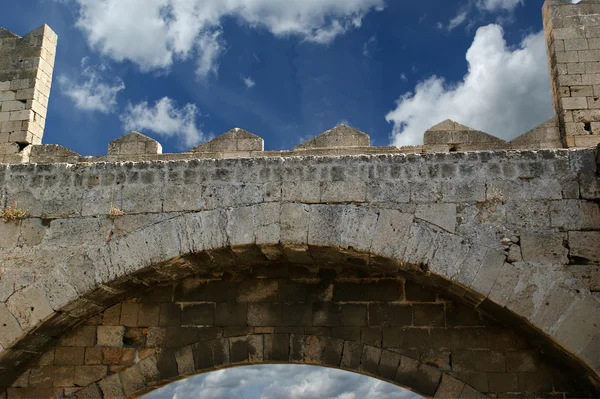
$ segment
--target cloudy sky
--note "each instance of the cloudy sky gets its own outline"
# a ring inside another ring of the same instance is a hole
[[[203,399],[366,399],[418,399],[423,397],[390,384],[368,377],[340,370],[300,365],[264,365],[262,366],[249,366],[222,370],[194,377],[171,384],[146,396],[145,399],[184,399],[188,398]]]
[[[448,118],[510,140],[551,117],[552,111],[541,19],[542,0],[226,0],[21,0],[3,3],[0,25],[22,36],[45,22],[60,35],[44,143],[60,143],[84,155],[105,154],[109,142],[133,129],[160,140],[165,152],[182,152],[233,127],[242,127],[264,138],[266,149],[288,149],[342,121],[370,134],[374,145],[421,144],[424,130]]]

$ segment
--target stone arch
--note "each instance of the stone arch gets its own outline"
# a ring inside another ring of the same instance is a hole
[[[2,367],[20,372],[25,370],[68,329],[115,304],[134,297],[151,287],[191,276],[202,278],[213,271],[225,275],[232,270],[244,270],[281,263],[306,267],[332,267],[344,265],[360,274],[381,273],[398,276],[431,287],[496,319],[551,354],[578,370],[588,379],[585,386],[596,389],[598,377],[596,371],[584,360],[593,358],[594,346],[576,347],[571,336],[565,338],[564,328],[573,328],[566,321],[577,320],[582,310],[598,312],[598,305],[583,292],[573,292],[566,287],[553,284],[543,287],[542,298],[569,298],[575,304],[565,308],[553,305],[552,312],[536,306],[535,290],[518,286],[526,279],[539,278],[535,271],[508,262],[502,252],[467,239],[401,210],[354,204],[324,204],[280,203],[276,201],[249,206],[184,213],[150,223],[146,220],[125,234],[108,237],[104,245],[93,247],[80,257],[81,262],[68,264],[63,276],[51,275],[39,286],[33,285],[19,294],[21,312],[12,313],[23,327],[29,321],[30,329],[14,339],[12,346],[0,355]],[[51,292],[52,282],[64,288],[61,310],[54,313],[39,291]],[[5,373],[2,378],[3,386],[15,385],[15,373]],[[588,332],[593,319],[582,321],[582,330],[573,332],[576,336]],[[39,303],[43,309],[49,308],[48,314],[34,313],[34,307],[39,310]]]
[[[553,395],[566,393],[589,396],[590,383],[565,366],[555,366],[555,360],[540,353],[519,331],[501,325],[463,303],[441,296],[440,292],[398,275],[382,272],[362,272],[352,264],[316,268],[292,264],[277,263],[258,265],[249,269],[191,276],[159,285],[121,302],[90,318],[71,332],[63,336],[17,379],[8,390],[9,397],[75,396],[79,398],[114,398],[135,397],[178,379],[199,373],[253,363],[299,363],[339,368],[372,376],[412,390],[426,397],[484,397],[488,394]]]

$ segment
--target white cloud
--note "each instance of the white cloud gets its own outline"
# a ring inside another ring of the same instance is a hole
[[[359,27],[364,16],[370,11],[383,9],[384,0],[314,0],[292,1],[256,0],[75,0],[79,7],[77,26],[85,33],[89,45],[117,61],[129,60],[139,65],[143,71],[168,68],[176,61],[193,57],[198,60],[197,72],[199,77],[205,77],[217,71],[219,57],[224,47],[221,22],[224,17],[232,17],[252,27],[264,28],[277,36],[295,35],[306,41],[327,44],[348,30]]]
[[[317,367],[297,365],[261,365],[220,370],[184,380],[168,386],[147,396],[146,399],[174,399],[178,397],[206,399],[238,398],[269,399],[352,399],[367,398],[390,399],[416,399],[421,397],[408,391],[376,379],[340,370]]]
[[[523,0],[477,0],[476,5],[480,10],[488,11],[493,12],[501,10],[511,11],[519,5],[523,5]]]
[[[454,29],[459,26],[467,19],[468,13],[467,11],[462,11],[457,14],[454,18],[450,20],[446,29],[450,31]]]
[[[126,87],[120,79],[116,79],[109,83],[105,81],[103,74],[107,68],[104,64],[98,67],[86,66],[88,58],[83,58],[81,64],[83,69],[80,79],[74,80],[66,75],[59,75],[57,80],[62,94],[70,98],[78,109],[86,111],[96,111],[108,114],[114,111],[117,104],[116,95]]]
[[[243,80],[244,83],[247,88],[249,89],[255,86],[256,84],[256,82],[250,77],[244,77]]]
[[[205,140],[206,138],[202,131],[197,128],[195,120],[198,113],[195,104],[186,104],[183,108],[178,108],[173,100],[167,97],[164,97],[151,106],[146,102],[142,102],[138,104],[134,105],[129,104],[125,111],[120,117],[126,130],[150,131],[164,137],[174,137],[180,140],[181,145],[189,148],[194,146]]]
[[[409,145],[422,143],[424,130],[446,119],[452,119],[458,122],[505,139],[512,139],[549,118],[552,114],[551,96],[543,31],[524,38],[519,47],[514,49],[508,48],[503,36],[502,28],[497,25],[489,25],[478,29],[473,42],[466,55],[468,63],[468,72],[460,82],[451,84],[440,77],[433,76],[417,85],[414,92],[405,93],[398,101],[397,107],[386,115],[386,121],[394,123],[392,138],[394,145]]]
[[[372,47],[376,44],[377,40],[378,39],[374,36],[372,36],[364,43],[363,48],[363,56],[367,57],[371,56],[371,47]]]

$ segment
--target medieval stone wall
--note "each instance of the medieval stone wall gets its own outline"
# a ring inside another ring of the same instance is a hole
[[[27,212],[26,217],[0,224],[1,268],[0,303],[0,386],[9,388],[21,373],[33,372],[32,365],[72,328],[121,301],[139,297],[146,289],[188,277],[206,278],[209,273],[232,273],[272,264],[338,268],[352,265],[369,278],[372,272],[412,280],[484,314],[543,352],[554,355],[552,365],[566,364],[587,380],[593,390],[598,383],[600,326],[599,280],[600,185],[596,149],[318,157],[276,157],[156,162],[3,165],[0,170],[3,203]],[[391,303],[405,301],[400,287]],[[473,387],[477,384],[466,378],[461,382]],[[340,279],[352,279],[353,275],[340,274]],[[356,295],[363,291],[356,285]]]
[[[522,396],[559,397],[566,393],[573,396],[588,397],[595,395],[588,382],[565,364],[540,353],[524,337],[486,317],[470,307],[443,297],[430,288],[405,280],[396,274],[370,273],[358,267],[326,268],[276,263],[223,273],[219,271],[153,288],[137,298],[120,303],[87,320],[73,332],[66,335],[33,366],[18,378],[8,390],[8,397],[53,397],[73,394],[79,398],[123,398],[139,395],[180,378],[229,366],[270,363],[294,363],[320,365],[354,371],[398,384],[427,397],[459,398]]]

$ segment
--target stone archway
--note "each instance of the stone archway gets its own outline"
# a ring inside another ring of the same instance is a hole
[[[69,334],[64,334],[7,389],[9,397],[51,397],[64,395],[82,398],[115,398],[136,397],[176,380],[199,373],[246,364],[281,363],[311,364],[348,370],[385,380],[427,397],[479,397],[510,394],[516,396],[573,394],[584,396],[597,394],[593,382],[566,363],[555,353],[546,354],[549,344],[538,342],[515,326],[504,326],[442,288],[422,283],[414,272],[392,271],[394,262],[379,259],[379,266],[368,268],[361,264],[362,254],[345,252],[322,246],[314,252],[323,255],[323,264],[299,264],[283,260],[256,262],[252,265],[225,265],[224,257],[215,269],[205,267],[208,258],[234,255],[228,248],[179,258],[139,272],[123,287],[131,293],[126,299],[87,319]],[[149,289],[139,289],[139,279],[160,279],[166,269],[170,275],[187,268],[196,270],[187,277],[171,280]]]
[[[442,297],[465,304],[512,330],[544,353],[557,357],[550,364],[565,365],[598,386],[600,365],[598,357],[600,306],[582,278],[575,278],[567,263],[598,259],[592,250],[600,219],[593,191],[596,152],[579,150],[502,153],[495,156],[485,153],[408,156],[376,156],[172,161],[161,163],[96,163],[8,166],[3,169],[7,201],[18,201],[30,210],[30,217],[19,223],[1,224],[0,345],[0,388],[9,388],[70,330],[118,303],[140,297],[147,289],[190,277],[209,278],[215,272],[232,274],[268,265],[282,264],[335,269],[351,266],[368,277],[377,272],[433,287]],[[110,215],[113,193],[126,215]]]

